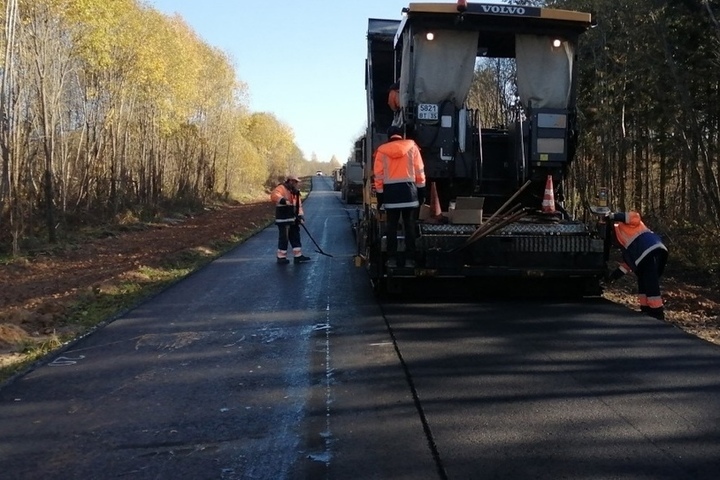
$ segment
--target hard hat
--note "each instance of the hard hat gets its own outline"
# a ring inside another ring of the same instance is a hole
[[[286,179],[288,180],[297,181],[295,182],[300,182],[300,180],[298,176],[296,175],[288,175]]]
[[[398,136],[402,138],[403,134],[403,129],[397,126],[390,126],[388,129],[387,134],[388,138],[391,138],[395,136]]]

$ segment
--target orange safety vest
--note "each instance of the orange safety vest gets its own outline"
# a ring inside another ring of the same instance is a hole
[[[378,148],[375,154],[373,167],[374,175],[374,185],[377,192],[384,194],[384,204],[386,209],[415,207],[419,206],[417,195],[417,188],[422,188],[426,186],[426,180],[423,161],[419,148],[413,140],[393,136],[391,140]]]
[[[636,266],[652,251],[658,249],[668,250],[658,236],[644,224],[638,212],[632,211],[613,214],[615,222],[613,226],[616,238],[623,251],[626,262],[631,269],[635,270]]]
[[[389,91],[388,98],[388,104],[391,109],[391,110],[396,111],[400,110],[399,90],[395,89],[393,89]]]
[[[291,223],[295,221],[296,215],[296,207],[298,215],[304,215],[302,207],[302,204],[299,193],[295,194],[283,183],[279,185],[271,192],[270,199],[276,206],[275,212],[276,224],[287,223]],[[285,206],[278,203],[283,197],[286,201]]]

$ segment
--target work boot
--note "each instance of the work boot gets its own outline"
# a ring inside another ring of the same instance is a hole
[[[286,258],[277,257],[277,264],[282,265],[288,264],[289,262],[290,261]]]
[[[302,255],[298,256],[295,256],[294,259],[294,264],[306,263],[307,262],[311,261],[311,257],[310,259],[309,257]]]
[[[645,312],[647,315],[659,320],[663,320],[665,319],[664,314],[664,310],[661,306],[661,308],[649,308],[647,312]]]

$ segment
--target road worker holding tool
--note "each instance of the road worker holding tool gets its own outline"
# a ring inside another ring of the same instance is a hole
[[[657,319],[664,319],[664,308],[659,284],[668,256],[668,251],[661,238],[644,224],[638,211],[625,212],[608,214],[608,220],[613,222],[612,230],[612,242],[621,250],[624,262],[608,275],[607,281],[614,281],[631,271],[636,274],[638,283],[638,301],[642,312]]]
[[[270,196],[271,201],[276,205],[275,212],[275,222],[278,227],[278,235],[277,264],[289,264],[289,259],[287,258],[288,242],[293,247],[293,260],[295,264],[304,263],[310,261],[309,257],[303,255],[300,234],[300,226],[304,221],[304,217],[299,188],[300,178],[294,175],[289,175],[284,182],[276,187],[272,192]]]

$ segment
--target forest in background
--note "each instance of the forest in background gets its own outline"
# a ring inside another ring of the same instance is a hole
[[[150,216],[164,208],[202,205],[217,198],[241,200],[255,197],[288,173],[305,175],[332,168],[314,156],[308,161],[295,143],[293,130],[270,113],[248,111],[247,86],[239,79],[227,54],[206,44],[179,16],[166,16],[136,0],[4,0],[2,11],[0,90],[0,253],[19,254],[41,239],[54,242],[81,225],[113,221],[120,217]],[[333,157],[334,168],[341,162]]]
[[[617,211],[636,210],[641,212],[649,226],[663,235],[674,259],[715,276],[720,272],[720,183],[720,0],[556,0],[552,1],[512,1],[506,3],[591,12],[596,25],[581,36],[576,61],[579,81],[577,92],[579,145],[564,188],[566,207],[575,216],[582,216],[588,203],[592,204],[601,186],[609,189],[611,206]],[[514,65],[500,60],[485,63],[476,72],[468,103],[480,111],[482,125],[503,125],[512,117],[516,93],[514,85]]]
[[[555,0],[551,1],[514,1],[509,3],[590,12],[596,25],[581,36],[575,65],[578,71],[578,100],[579,145],[565,190],[570,207],[576,215],[601,186],[610,188],[612,204],[620,210],[636,209],[666,225],[688,223],[713,229],[720,227],[719,153],[720,145],[720,0]],[[485,63],[477,69],[468,104],[480,111],[482,125],[505,125],[513,115],[517,95],[514,83],[514,63],[498,60]]]
[[[42,236],[51,239],[90,219],[112,219],[130,212],[152,212],[167,204],[202,204],[216,197],[238,198],[263,189],[290,170],[306,175],[320,168],[315,159],[304,159],[289,128],[270,113],[252,113],[247,108],[247,90],[224,53],[204,43],[178,16],[168,17],[134,0],[5,0],[1,44],[3,48],[0,94],[0,146],[2,157],[0,184],[0,251],[19,252],[28,240]],[[506,2],[592,12],[597,25],[582,36],[577,54],[579,125],[579,145],[565,190],[567,208],[577,215],[601,187],[609,187],[611,203],[616,210],[638,209],[652,227],[665,235],[671,248],[691,262],[717,271],[720,248],[717,236],[720,229],[719,145],[720,109],[720,1],[714,0],[558,0]],[[503,93],[482,101],[488,116],[503,111]],[[493,71],[479,71],[477,81],[505,85]]]
[[[557,7],[593,12],[598,24],[583,36],[578,56],[579,79],[578,98],[581,137],[576,161],[572,167],[572,189],[575,199],[594,194],[592,186],[609,186],[611,203],[618,211],[633,209],[641,211],[651,227],[664,235],[673,256],[717,277],[720,265],[720,183],[720,22],[720,2],[716,0],[567,0],[554,2]]]

